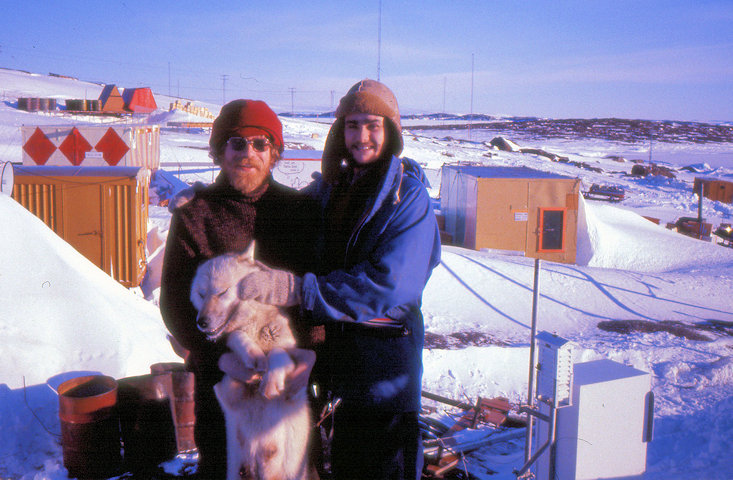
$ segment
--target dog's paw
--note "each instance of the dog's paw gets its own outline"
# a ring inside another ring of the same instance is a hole
[[[267,371],[268,367],[268,360],[266,355],[260,347],[249,337],[244,333],[240,331],[235,331],[230,334],[227,340],[227,345],[239,358],[243,365],[247,368],[261,373]]]
[[[289,354],[281,349],[275,349],[270,352],[268,358],[269,368],[263,377],[260,387],[260,393],[266,398],[271,399],[282,395],[286,390],[286,381],[288,376],[295,368],[295,364]]]

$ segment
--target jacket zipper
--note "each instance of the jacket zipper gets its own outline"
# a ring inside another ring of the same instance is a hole
[[[374,207],[373,203],[369,209],[362,217],[350,236],[345,252],[343,260],[344,269],[346,268],[350,247],[356,243],[356,238],[365,224],[368,217]],[[394,203],[399,203],[400,199],[400,190],[402,182],[402,177],[404,173],[404,167],[400,160],[399,171],[399,178],[396,191],[395,192],[395,198]]]

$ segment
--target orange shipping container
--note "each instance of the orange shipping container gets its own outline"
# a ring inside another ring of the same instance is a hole
[[[15,165],[13,198],[43,221],[57,234],[98,267],[127,287],[138,287],[145,272],[146,263],[145,246],[147,238],[149,170],[141,167],[76,167],[54,166],[19,166]]]
[[[579,192],[581,180],[522,167],[499,167],[443,165],[442,170],[440,192],[442,214],[445,218],[445,232],[457,245],[478,250],[484,248],[522,252],[525,256],[565,263],[576,263]]]

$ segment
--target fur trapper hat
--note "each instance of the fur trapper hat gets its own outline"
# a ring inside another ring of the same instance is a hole
[[[210,154],[215,164],[219,164],[229,138],[237,136],[242,137],[257,135],[266,135],[281,154],[284,148],[282,125],[276,114],[265,102],[258,100],[252,100],[238,99],[225,104],[222,108],[219,115],[214,121],[209,142],[210,148]]]
[[[385,85],[377,81],[369,79],[364,79],[353,86],[340,101],[339,105],[335,113],[336,118],[330,130],[325,143],[322,164],[322,172],[325,180],[329,182],[335,181],[341,166],[341,162],[348,154],[344,139],[344,118],[348,115],[354,113],[362,113],[381,116],[385,118],[385,128],[387,147],[392,155],[399,156],[403,148],[400,117],[397,100],[392,91]]]

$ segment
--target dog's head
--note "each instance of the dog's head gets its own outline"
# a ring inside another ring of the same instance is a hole
[[[217,340],[222,334],[227,333],[227,324],[236,314],[241,302],[237,295],[237,288],[239,280],[260,268],[254,260],[254,241],[247,250],[242,253],[231,253],[218,256],[208,260],[199,266],[192,282],[190,300],[198,312],[196,320],[198,329],[207,336],[208,340]]]

